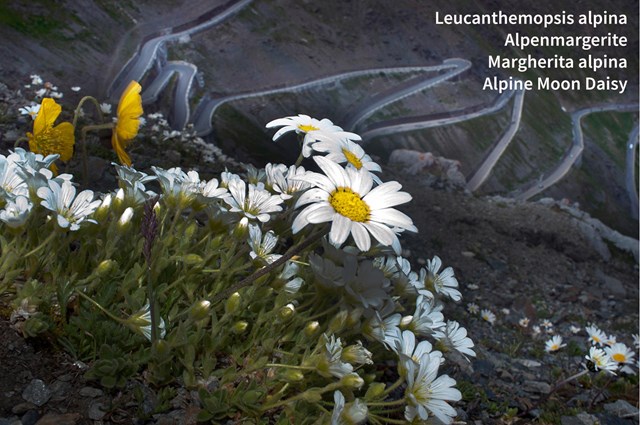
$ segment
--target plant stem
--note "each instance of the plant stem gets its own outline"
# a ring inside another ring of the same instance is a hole
[[[392,384],[392,385],[385,389],[382,395],[386,396],[387,395],[397,388],[404,382],[404,378],[400,377],[397,381]]]
[[[51,232],[47,238],[39,245],[35,248],[24,255],[24,258],[28,257],[36,253],[46,246],[51,240],[53,240],[56,235],[56,231],[51,231]]]
[[[94,300],[79,290],[74,291],[83,298],[90,302],[110,318],[119,323],[124,324],[123,320],[117,317],[107,310]]]

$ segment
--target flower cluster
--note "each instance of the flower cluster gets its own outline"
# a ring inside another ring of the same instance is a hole
[[[15,294],[16,318],[23,333],[33,336],[59,326],[55,333],[80,359],[94,359],[88,374],[106,386],[121,386],[140,369],[157,385],[171,384],[177,375],[186,386],[198,389],[202,380],[224,378],[225,384],[212,391],[200,391],[203,408],[199,421],[234,419],[239,409],[250,418],[267,414],[298,423],[312,415],[330,423],[422,421],[433,418],[450,424],[457,413],[449,403],[462,399],[453,379],[446,374],[448,354],[454,351],[466,358],[475,357],[474,344],[463,325],[444,316],[446,302],[459,302],[462,296],[453,269],[436,256],[414,271],[408,258],[402,257],[401,234],[418,230],[410,217],[398,209],[412,198],[397,181],[382,182],[378,166],[356,142],[359,138],[328,121],[298,115],[269,122],[268,127],[285,126],[276,136],[291,130],[304,135],[301,154],[317,172],[299,165],[269,164],[263,169],[229,170],[212,179],[197,171],[153,166],[146,172],[133,168],[124,149],[140,126],[139,85],[132,83],[120,99],[112,141],[122,165],[115,164],[119,188],[104,194],[77,190],[71,174],[54,175],[48,168],[63,154],[60,150],[31,152],[18,148],[8,156],[0,156],[0,221],[13,230],[1,242],[0,292]],[[56,114],[47,114],[45,125],[35,118],[33,139],[52,131]],[[383,365],[394,367],[395,383],[382,373]],[[161,126],[162,116],[147,116],[152,127]],[[44,100],[39,113],[52,110],[53,100]],[[94,342],[88,346],[81,336],[91,334]],[[73,302],[74,314],[65,313]],[[38,263],[29,259],[41,253]]]

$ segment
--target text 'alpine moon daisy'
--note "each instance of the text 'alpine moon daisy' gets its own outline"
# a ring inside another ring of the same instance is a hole
[[[338,246],[342,245],[350,233],[360,251],[368,251],[371,246],[370,234],[383,245],[390,246],[397,241],[396,229],[418,232],[410,217],[392,207],[411,201],[411,194],[399,191],[402,187],[397,181],[386,182],[372,189],[373,181],[368,170],[345,169],[325,157],[312,157],[326,175],[310,172],[298,178],[309,182],[315,186],[303,193],[296,204],[297,207],[311,203],[295,217],[292,227],[293,233],[297,233],[308,224],[332,222],[329,237],[331,243]]]

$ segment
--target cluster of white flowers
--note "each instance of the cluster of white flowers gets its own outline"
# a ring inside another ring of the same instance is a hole
[[[0,200],[3,208],[0,212],[0,220],[10,227],[19,228],[25,226],[35,205],[39,205],[45,208],[60,228],[72,231],[78,230],[82,222],[96,222],[89,217],[99,205],[101,201],[94,201],[94,192],[87,190],[77,193],[70,174],[61,174],[54,177],[48,167],[57,159],[59,155],[50,155],[46,157],[26,151],[21,148],[17,148],[8,156],[0,155]]]
[[[638,359],[634,359],[639,348],[637,335],[633,335],[635,350],[625,344],[617,341],[616,335],[608,335],[592,323],[584,328],[588,336],[587,341],[591,346],[588,355],[584,358],[597,370],[604,370],[611,373],[617,371],[628,374],[636,374],[637,370],[640,366]]]

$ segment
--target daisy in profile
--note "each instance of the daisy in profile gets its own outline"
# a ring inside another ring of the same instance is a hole
[[[566,345],[567,344],[563,344],[563,338],[559,335],[555,335],[547,341],[546,340],[545,347],[545,351],[549,352],[549,353],[557,351],[561,348],[565,347]]]
[[[588,335],[588,340],[594,345],[598,344],[603,345],[605,340],[607,339],[606,334],[594,325],[590,325],[585,328]]]
[[[310,157],[312,150],[312,144],[318,140],[331,141],[336,141],[343,137],[352,140],[361,140],[360,136],[354,133],[344,131],[341,127],[335,125],[328,119],[317,120],[306,115],[301,115],[287,117],[274,120],[266,124],[266,128],[283,127],[274,134],[273,139],[275,141],[287,132],[294,131],[298,134],[305,134],[303,141],[303,148],[302,152],[304,157]]]
[[[604,370],[612,374],[616,374],[613,372],[618,369],[618,364],[614,361],[606,354],[604,350],[591,346],[589,352],[589,354],[585,356],[585,359],[589,361],[591,366],[596,370]]]
[[[346,163],[348,167],[352,167],[359,170],[363,168],[371,172],[380,172],[381,168],[370,156],[366,154],[362,147],[358,144],[348,139],[340,139],[337,141],[331,141],[321,140],[313,145],[313,150],[320,152],[327,153],[326,158],[340,164]]]
[[[490,324],[492,325],[495,323],[496,317],[494,313],[487,309],[482,309],[480,313],[482,319],[486,321]]]
[[[467,330],[463,327],[461,327],[457,321],[447,321],[446,327],[434,333],[434,337],[439,341],[438,348],[444,347],[447,351],[453,349],[459,352],[465,356],[475,357],[476,355],[472,348],[474,345],[473,341],[467,336]]]
[[[635,352],[628,347],[623,343],[615,343],[612,345],[604,348],[605,353],[611,358],[611,360],[619,364],[632,364],[635,356]]]
[[[140,95],[141,87],[136,81],[131,81],[122,94],[117,109],[117,121],[112,134],[112,146],[117,155],[120,162],[124,165],[131,166],[131,159],[125,150],[138,133],[140,125],[140,117],[143,113],[142,104],[142,100]]]
[[[33,133],[26,133],[29,140],[29,148],[33,153],[45,156],[56,154],[60,155],[59,159],[65,162],[70,160],[73,154],[73,148],[75,141],[74,128],[72,124],[68,122],[63,122],[54,127],[54,123],[61,112],[62,108],[51,98],[43,99],[33,124]],[[51,169],[57,175],[57,167],[52,162]]]
[[[42,199],[41,204],[43,207],[55,213],[56,220],[59,227],[75,231],[79,229],[81,223],[85,221],[95,223],[95,220],[86,218],[93,213],[102,202],[99,200],[93,200],[95,194],[90,190],[84,190],[76,196],[76,189],[70,181],[63,181],[61,184],[54,180],[50,180],[47,187],[40,187],[37,191],[37,195]]]
[[[340,247],[351,234],[360,251],[368,251],[371,247],[370,234],[383,245],[391,247],[397,240],[395,228],[418,232],[410,217],[392,207],[408,202],[412,198],[408,193],[399,191],[401,186],[397,181],[386,182],[372,189],[373,181],[369,172],[365,170],[345,169],[325,157],[313,157],[315,161],[326,175],[310,172],[298,178],[307,181],[315,186],[302,194],[296,203],[296,207],[311,204],[299,213],[292,224],[292,230],[294,234],[298,232],[308,224],[331,222],[329,238],[332,244]]]
[[[239,212],[249,219],[256,219],[262,222],[266,222],[270,220],[270,213],[282,211],[282,200],[281,196],[273,195],[265,189],[263,184],[256,185],[248,184],[248,190],[245,182],[238,178],[234,178],[228,181],[228,189],[231,196],[224,198],[224,201],[231,206],[230,212]]]
[[[40,109],[41,105],[37,104],[33,105],[28,105],[19,109],[19,111],[22,115],[26,115],[30,116],[32,120],[35,120]]]
[[[444,423],[451,423],[457,412],[445,401],[457,401],[461,399],[461,393],[455,387],[456,381],[447,375],[443,375],[436,378],[440,364],[440,360],[436,354],[441,354],[438,352],[423,354],[418,365],[413,362],[406,362],[407,369],[405,397],[407,404],[405,411],[405,419],[411,422],[418,418],[423,421],[429,418],[429,412]]]

